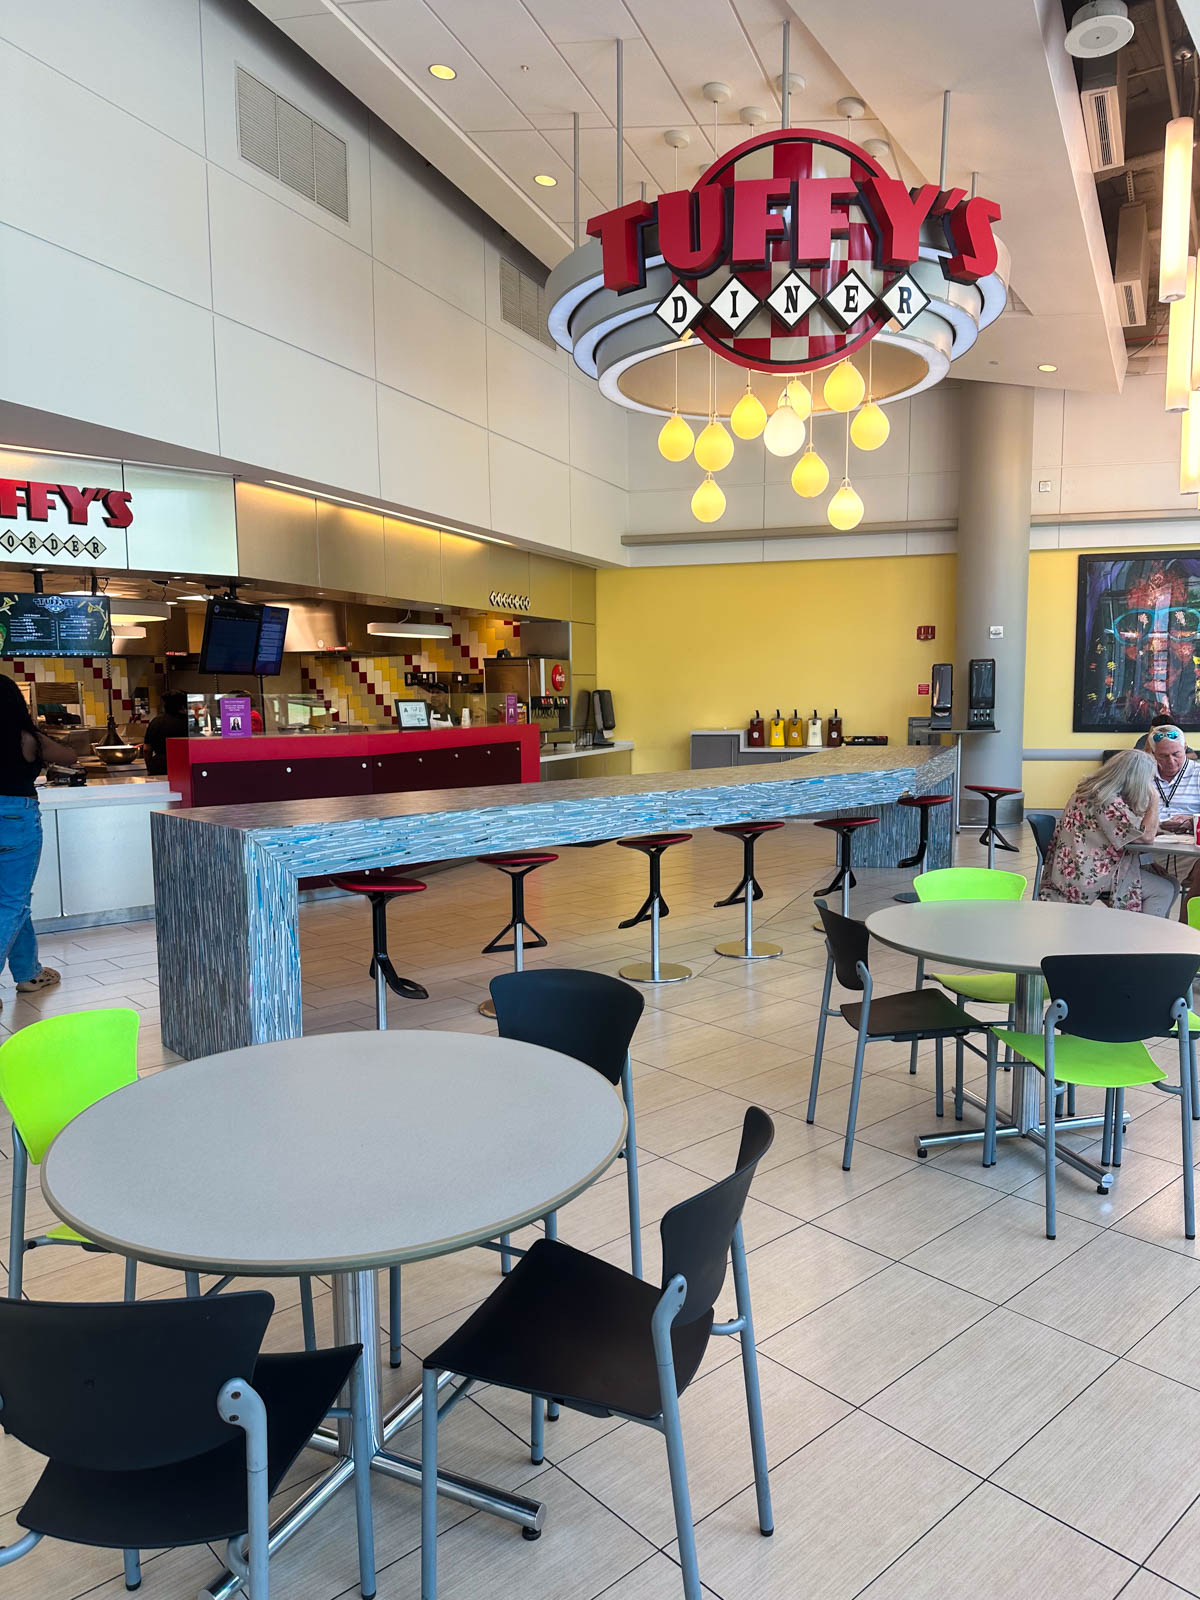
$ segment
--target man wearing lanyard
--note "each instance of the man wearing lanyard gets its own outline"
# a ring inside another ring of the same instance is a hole
[[[1147,747],[1156,762],[1155,786],[1160,802],[1159,833],[1175,833],[1195,837],[1196,818],[1200,813],[1200,762],[1188,759],[1184,735],[1177,726],[1168,724],[1152,728],[1147,739]],[[1143,865],[1177,878],[1194,893],[1200,891],[1200,865],[1190,859],[1168,858],[1165,867],[1149,857],[1143,857]]]

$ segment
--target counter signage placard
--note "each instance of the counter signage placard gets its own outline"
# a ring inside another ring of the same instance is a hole
[[[0,595],[0,657],[20,658],[67,657],[108,657],[112,649],[109,602],[104,596],[76,597],[57,595],[30,595],[10,593]]]
[[[249,737],[252,733],[251,710],[251,700],[249,696],[241,695],[237,696],[225,695],[220,698],[220,732],[222,738],[239,737]]]

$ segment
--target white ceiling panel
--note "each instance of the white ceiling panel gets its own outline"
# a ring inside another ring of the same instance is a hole
[[[625,118],[627,125],[678,126],[691,120],[690,113],[649,45],[642,40],[629,40],[624,45],[624,88]],[[615,42],[611,40],[574,42],[563,46],[563,53],[597,101],[614,122],[616,111],[615,66]]]
[[[574,110],[600,110],[566,60],[520,0],[493,0],[492,26],[488,29],[486,53],[481,57],[490,76],[527,117]],[[468,47],[475,36],[480,0],[427,0],[430,7],[451,33]]]
[[[570,135],[567,136],[568,153],[565,158],[559,155],[548,140],[563,135],[543,135],[535,130],[526,133],[486,132],[477,134],[477,142],[500,167],[521,187],[528,188],[538,205],[557,222],[569,228],[572,217],[572,172],[569,153]],[[580,206],[584,219],[607,208],[613,202],[592,191],[585,178],[581,188]],[[533,177],[537,172],[557,178],[556,187],[544,189],[534,184]]]
[[[514,130],[528,128],[528,119],[439,18],[420,0],[349,0],[341,9],[350,20],[436,104],[455,125],[467,131],[481,128]],[[458,75],[454,81],[443,82],[431,77],[427,68],[434,63],[450,65]]]
[[[639,37],[639,31],[622,0],[525,0],[526,9],[555,44],[564,44],[591,40]]]

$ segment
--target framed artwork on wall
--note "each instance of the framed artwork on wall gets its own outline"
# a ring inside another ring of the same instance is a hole
[[[1144,733],[1153,715],[1167,712],[1182,729],[1200,729],[1200,550],[1079,556],[1073,727],[1076,732]]]

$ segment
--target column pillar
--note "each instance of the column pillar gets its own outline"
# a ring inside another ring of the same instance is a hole
[[[953,726],[966,726],[970,659],[991,657],[996,660],[996,733],[967,734],[962,741],[962,782],[1021,787],[1022,766],[1034,391],[1024,386],[964,381],[959,391],[961,434],[956,589],[956,631]],[[986,813],[981,797],[965,795],[962,812],[965,821],[983,820]],[[1022,808],[1019,802],[1001,806],[1000,815],[1019,820]],[[991,627],[1003,627],[1003,637],[991,638]]]

